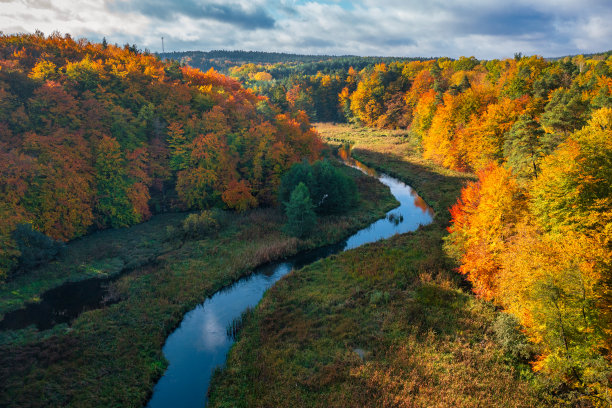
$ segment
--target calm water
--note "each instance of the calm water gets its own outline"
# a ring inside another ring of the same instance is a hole
[[[147,406],[151,408],[164,407],[196,407],[200,408],[206,404],[208,387],[214,368],[224,365],[227,353],[234,341],[227,333],[227,327],[248,308],[257,305],[266,290],[282,277],[294,269],[300,268],[326,256],[403,233],[415,230],[421,225],[429,224],[433,219],[433,212],[411,187],[398,180],[383,174],[380,175],[358,162],[351,160],[346,163],[360,169],[365,173],[378,178],[384,184],[390,187],[392,193],[400,203],[400,206],[388,212],[386,218],[379,220],[340,243],[297,255],[282,262],[273,263],[256,269],[253,274],[238,281],[229,287],[216,293],[194,309],[185,315],[179,327],[167,338],[163,351],[169,365],[164,375],[156,385],[152,397]]]
[[[47,330],[60,323],[69,323],[84,311],[100,308],[117,302],[119,300],[109,297],[107,287],[112,281],[116,280],[119,276],[104,278],[93,278],[76,282],[68,282],[45,292],[41,297],[40,302],[26,304],[26,307],[7,313],[0,322],[0,330],[16,330],[25,328],[34,324],[38,330]]]

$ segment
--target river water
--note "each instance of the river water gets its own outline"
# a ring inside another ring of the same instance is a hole
[[[156,385],[147,407],[151,408],[164,407],[202,407],[206,405],[208,388],[214,369],[225,364],[227,354],[235,339],[229,334],[226,328],[248,308],[256,307],[267,289],[286,274],[330,255],[393,236],[415,230],[421,225],[430,224],[433,219],[433,211],[411,187],[392,177],[380,174],[360,163],[344,156],[346,164],[359,169],[370,176],[376,177],[384,184],[388,186],[400,205],[387,213],[386,217],[375,222],[340,243],[296,255],[285,260],[265,265],[254,270],[253,274],[216,293],[185,315],[180,325],[167,339],[163,349],[164,354],[169,363],[167,370]]]

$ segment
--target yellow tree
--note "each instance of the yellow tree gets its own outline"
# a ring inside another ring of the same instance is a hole
[[[501,267],[503,254],[506,243],[515,233],[515,226],[523,217],[527,209],[524,194],[508,170],[493,163],[478,173],[479,178],[478,182],[473,182],[464,188],[461,198],[451,209],[452,221],[447,247],[462,259],[459,272],[466,275],[469,281],[473,283],[475,293],[486,299],[494,299],[497,293],[499,272]]]

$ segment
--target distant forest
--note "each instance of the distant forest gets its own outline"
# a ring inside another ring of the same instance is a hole
[[[254,51],[239,51],[214,50],[210,51],[192,51],[157,53],[158,58],[173,60],[206,71],[212,68],[219,72],[226,74],[230,73],[230,68],[247,64],[262,64],[267,65],[282,64],[285,69],[279,71],[275,77],[280,78],[292,73],[309,74],[315,74],[320,71],[330,72],[346,70],[350,67],[360,69],[380,63],[389,63],[396,61],[428,60],[432,58],[365,57],[350,55],[335,56],[331,55],[309,55],[282,53]]]

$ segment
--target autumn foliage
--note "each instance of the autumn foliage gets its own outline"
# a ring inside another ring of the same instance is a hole
[[[56,34],[47,37],[39,33],[31,35],[0,35],[0,242],[0,280],[14,268],[20,252],[11,235],[17,226],[25,223],[52,238],[67,241],[99,228],[123,227],[144,221],[153,213],[173,210],[202,209],[217,206],[242,211],[256,206],[274,204],[281,175],[295,162],[318,159],[321,142],[302,113],[282,113],[265,98],[243,88],[238,81],[213,71],[204,72],[175,63],[165,62],[134,48],[91,43]]]
[[[539,348],[537,359],[533,363],[534,369],[545,373],[556,385],[568,384],[579,391],[581,397],[603,406],[609,403],[612,346],[610,273],[612,266],[612,108],[601,108],[593,113],[586,126],[572,134],[549,155],[542,159],[539,174],[520,184],[510,171],[495,165],[479,173],[479,180],[467,186],[457,204],[451,208],[452,219],[448,247],[460,260],[459,271],[467,275],[477,294],[493,301],[518,318],[528,336]]]
[[[493,302],[518,319],[536,351],[532,364],[558,390],[572,390],[571,403],[607,406],[611,403],[612,343],[612,273],[612,59],[576,57],[555,61],[517,55],[515,59],[480,61],[470,58],[401,62],[377,66],[361,71],[352,92],[346,88],[339,96],[340,103],[351,106],[346,119],[369,126],[408,128],[421,146],[424,157],[451,169],[476,172],[478,179],[465,187],[459,200],[450,210],[452,218],[446,248],[459,262],[458,272],[465,275],[477,295]],[[394,104],[397,95],[403,96],[403,105]]]

